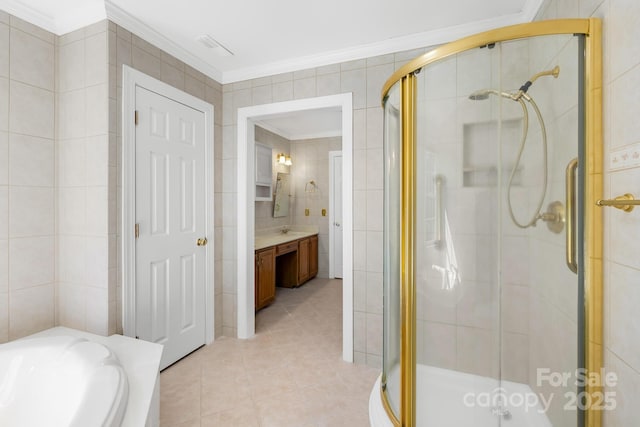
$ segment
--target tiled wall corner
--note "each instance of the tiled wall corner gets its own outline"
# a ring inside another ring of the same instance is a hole
[[[115,317],[111,318],[108,304],[110,289],[114,282],[109,279],[109,242],[114,231],[110,230],[109,191],[108,36],[106,20],[57,38],[56,48],[57,126],[56,174],[57,190],[57,300],[58,324],[103,335],[115,333]]]

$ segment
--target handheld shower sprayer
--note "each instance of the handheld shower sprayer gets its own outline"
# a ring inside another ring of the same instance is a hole
[[[552,76],[556,79],[559,75],[561,69],[557,65],[553,69],[540,72],[535,74],[516,91],[512,92],[504,92],[493,89],[484,89],[476,91],[469,95],[469,100],[487,100],[491,94],[518,102],[521,106],[523,111],[523,130],[520,147],[513,167],[509,178],[507,192],[507,204],[510,216],[515,225],[520,228],[527,228],[535,225],[539,219],[546,221],[559,221],[561,218],[554,214],[552,219],[549,213],[542,213],[541,211],[547,189],[548,162],[547,159],[547,137],[546,130],[543,118],[537,105],[533,99],[527,92],[534,82],[539,78],[543,76]],[[529,221],[524,224],[520,223],[514,216],[511,200],[511,191],[515,174],[519,167],[526,143],[528,135],[529,113],[523,99],[527,101],[535,111],[541,129],[543,157],[543,185],[541,194],[538,205],[535,212]]]
[[[539,78],[543,76],[552,76],[555,78],[559,77],[560,70],[559,66],[555,66],[553,69],[540,72],[535,74],[520,87],[517,91],[509,92],[504,92],[493,89],[484,89],[473,92],[469,96],[469,100],[484,100],[488,99],[490,95],[494,95],[518,101],[519,99],[524,97],[526,101],[531,101],[530,97],[527,92],[534,82]]]

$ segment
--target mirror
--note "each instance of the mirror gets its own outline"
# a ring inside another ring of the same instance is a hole
[[[290,191],[290,174],[286,173],[278,172],[277,177],[274,195],[273,216],[275,218],[288,216]]]

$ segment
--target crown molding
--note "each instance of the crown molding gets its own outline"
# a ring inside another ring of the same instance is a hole
[[[18,0],[0,0],[0,9],[27,22],[28,22],[56,35],[60,36],[95,23],[105,19],[106,15],[103,8],[90,4],[80,10],[76,10],[74,14],[65,17],[61,19],[57,19],[52,16],[31,7]]]
[[[384,41],[318,54],[301,57],[222,72],[222,71],[175,43],[108,0],[104,0],[107,17],[114,22],[148,41],[222,84],[227,84],[306,69],[345,62],[443,44],[473,34],[505,26],[533,21],[544,0],[527,0],[522,11],[518,13],[436,30],[390,39]]]
[[[273,75],[334,64],[427,47],[440,45],[466,36],[506,26],[530,22],[534,19],[544,0],[528,0],[521,12],[466,24],[439,29],[386,40],[379,42],[307,56],[224,72],[223,77],[224,84],[253,79]]]
[[[291,133],[283,130],[265,121],[256,121],[255,124],[260,127],[270,132],[280,136],[292,143],[297,143],[303,140],[324,138],[337,137],[342,136],[342,130],[340,129],[319,132],[305,133]]]
[[[0,0],[0,9],[10,14],[30,23],[48,31],[52,33],[58,34],[56,24],[52,16],[41,12],[16,0]]]
[[[154,45],[218,82],[224,83],[223,73],[218,69],[171,40],[108,0],[105,0],[105,5],[107,17],[110,20]]]

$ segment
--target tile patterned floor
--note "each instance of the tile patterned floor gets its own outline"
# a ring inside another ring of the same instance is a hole
[[[275,427],[368,426],[368,397],[379,371],[368,367],[344,363],[341,358],[342,281],[316,278],[298,289],[278,288],[275,302],[256,315],[256,337],[250,340],[240,340],[224,337],[204,347],[162,372],[161,377],[161,426],[198,427],[221,426],[228,427]]]

